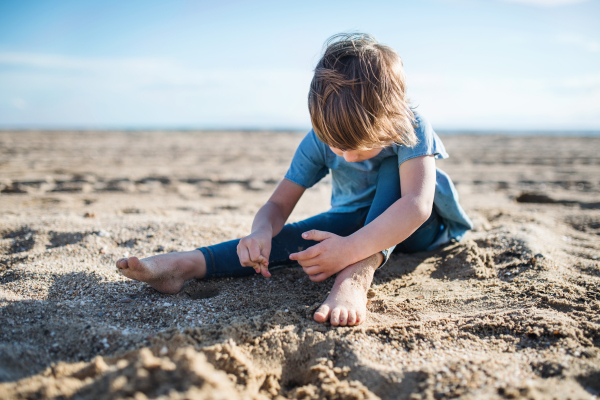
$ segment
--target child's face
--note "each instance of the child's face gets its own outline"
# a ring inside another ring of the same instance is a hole
[[[378,155],[382,151],[382,147],[365,150],[342,150],[329,146],[333,153],[339,156],[344,158],[348,162],[358,162],[367,160],[372,158]]]

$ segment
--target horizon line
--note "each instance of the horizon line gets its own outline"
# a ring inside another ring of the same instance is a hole
[[[176,132],[268,132],[308,132],[313,128],[307,127],[280,127],[276,126],[266,127],[255,126],[243,127],[213,127],[207,126],[203,127],[185,126],[102,126],[85,125],[79,126],[18,126],[4,126],[0,125],[0,132],[8,132],[13,131],[24,132],[41,131],[56,132],[60,131],[71,132],[155,132],[163,131]],[[542,128],[521,129],[513,128],[439,128],[433,130],[440,135],[458,135],[462,134],[471,135],[477,134],[494,135],[543,136],[600,136],[600,129],[574,129],[554,128],[550,129]]]

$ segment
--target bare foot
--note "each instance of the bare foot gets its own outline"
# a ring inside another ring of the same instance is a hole
[[[198,250],[194,250],[186,252],[180,252],[163,254],[145,258],[141,260],[136,257],[124,258],[117,261],[116,265],[122,274],[129,278],[147,283],[160,292],[168,294],[174,294],[180,291],[186,281],[196,278],[203,278],[206,273],[206,266],[204,256],[202,252]]]
[[[335,326],[357,325],[363,322],[366,318],[367,291],[370,287],[374,273],[384,259],[382,253],[377,254],[349,266],[338,273],[333,287],[329,295],[325,301],[314,314],[315,321],[322,323],[329,319],[330,323]]]

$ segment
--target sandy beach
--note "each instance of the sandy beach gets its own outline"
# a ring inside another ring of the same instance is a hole
[[[0,399],[414,399],[589,399],[600,395],[600,138],[519,137],[456,135],[442,137],[451,158],[436,163],[454,179],[463,206],[477,227],[461,241],[433,251],[408,255],[394,254],[388,264],[376,273],[368,304],[368,321],[357,327],[334,327],[313,322],[312,313],[328,294],[334,279],[314,284],[298,267],[274,272],[270,280],[260,276],[189,282],[178,295],[165,295],[119,274],[114,263],[120,257],[188,250],[248,235],[254,214],[284,175],[303,134],[257,132],[14,132],[0,132]],[[290,218],[294,221],[328,210],[331,193],[329,176],[306,193]]]

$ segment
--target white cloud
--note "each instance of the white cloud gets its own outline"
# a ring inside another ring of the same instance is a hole
[[[589,52],[600,52],[600,42],[594,40],[578,34],[564,34],[557,36],[558,43],[563,44],[571,45],[582,49]]]
[[[564,77],[560,79],[524,78],[509,77],[505,78],[485,77],[422,75],[408,76],[411,98],[436,126],[453,129],[467,128],[472,129],[484,128],[497,129],[598,129],[600,125],[600,74]]]
[[[567,5],[575,4],[584,2],[589,0],[500,0],[503,1],[508,2],[525,4],[537,6],[548,7]]]

